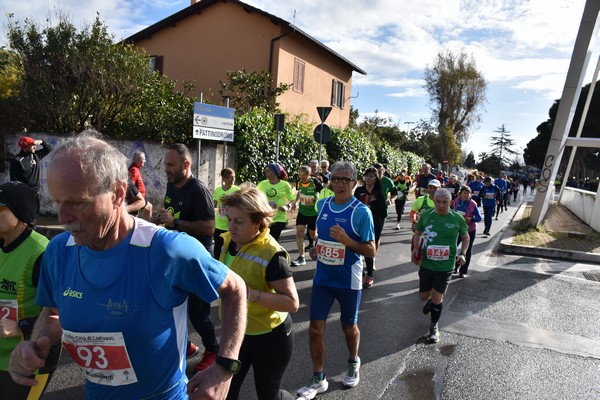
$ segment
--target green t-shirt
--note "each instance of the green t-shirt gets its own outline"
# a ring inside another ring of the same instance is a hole
[[[319,190],[322,190],[322,185],[317,186],[315,182],[315,178],[310,178],[309,183],[304,183],[301,181],[297,182],[296,186],[299,196],[299,203],[300,203],[298,211],[300,215],[301,214],[305,216],[314,216],[319,215],[315,207]]]
[[[269,203],[273,209],[277,209],[282,206],[286,205],[291,201],[295,200],[295,195],[291,186],[287,181],[281,180],[275,184],[271,184],[268,180],[264,180],[258,183],[257,188],[266,194]],[[278,210],[274,216],[273,222],[287,222],[288,219],[287,212]]]
[[[217,206],[217,210],[215,213],[215,228],[224,231],[228,231],[228,225],[226,213],[226,209],[222,207],[221,198],[225,195],[233,193],[239,190],[239,186],[233,185],[227,190],[224,190],[222,186],[216,188],[213,193],[213,199]]]
[[[417,224],[416,229],[422,233],[423,243],[423,255],[421,266],[430,270],[442,272],[453,271],[454,269],[457,252],[457,240],[459,235],[462,236],[467,232],[467,225],[463,216],[451,209],[447,215],[440,215],[435,212],[435,208],[423,212]]]
[[[383,194],[385,199],[387,199],[387,194],[391,192],[394,187],[394,183],[392,179],[386,176],[383,176],[381,180]]]
[[[423,195],[416,199],[413,203],[410,210],[418,212],[422,212],[428,209],[435,208],[435,204],[433,200],[428,196],[430,195]]]

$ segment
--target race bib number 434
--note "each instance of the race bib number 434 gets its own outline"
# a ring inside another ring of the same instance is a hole
[[[338,242],[319,239],[317,243],[317,257],[318,261],[328,265],[335,265],[335,266],[344,264],[345,250],[345,246]]]
[[[74,362],[84,371],[87,380],[94,383],[111,386],[118,386],[130,384],[137,382],[137,378],[129,357],[122,332],[88,332],[82,333],[63,330],[62,342],[64,347],[70,355]]]

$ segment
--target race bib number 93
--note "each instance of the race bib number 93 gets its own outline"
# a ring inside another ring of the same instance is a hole
[[[129,357],[123,336],[121,332],[86,332],[82,333],[63,330],[62,342],[64,347],[74,361],[85,373],[86,379],[91,382],[103,385],[114,386],[118,386],[130,384],[137,382],[137,378]]]

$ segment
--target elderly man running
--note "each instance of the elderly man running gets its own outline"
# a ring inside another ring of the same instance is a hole
[[[467,225],[462,215],[450,209],[451,195],[447,189],[438,189],[434,196],[435,208],[427,210],[423,213],[417,223],[413,238],[413,246],[412,259],[415,264],[420,265],[419,274],[419,293],[421,300],[427,301],[422,310],[424,314],[431,313],[430,333],[425,337],[428,343],[437,343],[440,339],[438,324],[442,311],[443,299],[456,264],[461,265],[465,264],[465,256],[468,249],[470,238],[467,231]],[[457,255],[457,241],[459,234],[462,241],[461,253]],[[422,248],[422,257],[420,260],[418,248]]]

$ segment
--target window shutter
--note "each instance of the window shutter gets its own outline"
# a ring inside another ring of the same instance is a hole
[[[331,105],[334,106],[336,105],[336,83],[335,79],[332,79],[332,92],[331,101]]]
[[[155,59],[155,70],[157,70],[162,76],[163,74],[163,62],[164,56],[156,56]]]

